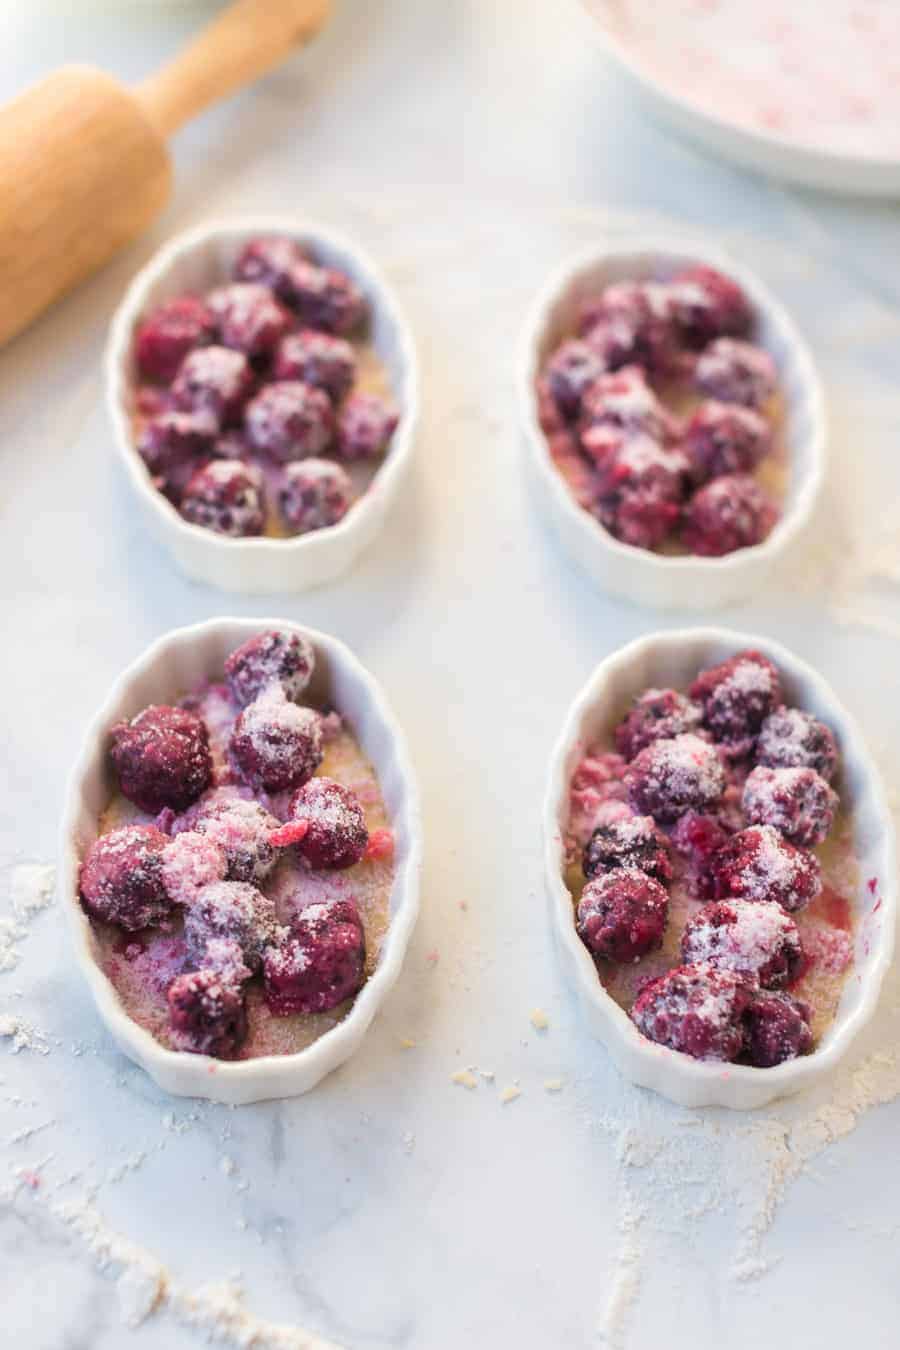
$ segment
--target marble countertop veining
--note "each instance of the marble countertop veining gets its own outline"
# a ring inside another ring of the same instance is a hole
[[[570,698],[610,648],[657,626],[655,617],[598,595],[565,564],[545,530],[522,473],[511,372],[520,322],[548,267],[607,228],[680,224],[717,234],[789,302],[826,376],[833,429],[828,507],[807,555],[724,621],[786,641],[834,682],[897,782],[898,560],[900,282],[896,274],[896,208],[794,192],[706,158],[649,122],[595,50],[589,24],[575,3],[345,0],[320,45],[186,131],[176,146],[179,195],[154,232],[0,355],[0,448],[5,474],[0,572],[5,578],[0,933],[20,958],[0,973],[0,1239],[5,1343],[34,1350],[185,1350],[204,1341],[290,1350],[311,1343],[298,1328],[346,1348],[609,1347],[794,1344],[893,1344],[900,1175],[891,1162],[900,1114],[900,983],[891,979],[875,1021],[837,1077],[808,1096],[750,1116],[680,1111],[623,1082],[582,1024],[552,947],[541,881],[539,810],[547,757]],[[307,1097],[236,1110],[167,1098],[112,1047],[73,965],[57,906],[15,915],[12,891],[22,863],[51,863],[66,775],[85,723],[119,669],[165,628],[217,614],[280,612],[342,636],[373,670],[402,714],[421,781],[427,834],[422,917],[401,979],[358,1055]],[[386,533],[343,582],[304,597],[231,598],[184,583],[136,522],[102,411],[99,354],[109,316],[127,279],[165,237],[212,214],[294,208],[355,234],[382,262],[408,307],[422,353],[424,414],[415,473]],[[35,4],[2,8],[2,97],[62,60],[91,60],[135,78],[176,43],[200,10]],[[451,1081],[468,1068],[476,1087]]]

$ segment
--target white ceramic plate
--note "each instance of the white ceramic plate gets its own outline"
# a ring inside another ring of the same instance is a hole
[[[659,609],[712,609],[739,600],[762,586],[773,567],[802,542],[820,495],[825,469],[826,419],[822,388],[809,350],[787,311],[751,272],[711,245],[676,236],[636,236],[626,244],[605,242],[566,261],[548,280],[534,302],[522,335],[518,371],[519,408],[529,462],[537,481],[539,499],[562,546],[573,560],[602,590]],[[743,287],[756,312],[756,338],[775,359],[784,406],[783,432],[788,447],[789,485],[780,520],[763,543],[722,557],[666,556],[620,543],[578,504],[551,459],[546,438],[538,422],[536,379],[552,349],[572,330],[579,301],[615,280],[660,278],[695,263],[705,263],[726,272]]]
[[[76,958],[86,977],[99,1012],[120,1048],[169,1093],[237,1104],[304,1093],[357,1050],[374,1015],[398,977],[418,910],[422,831],[417,789],[404,737],[376,682],[344,644],[332,637],[281,619],[222,618],[170,632],[157,641],[119,677],[87,731],[68,785],[60,839],[58,882],[60,899],[66,911]],[[97,822],[115,790],[108,757],[109,728],[153,702],[168,702],[208,678],[221,678],[225,656],[256,633],[273,628],[302,632],[313,644],[317,660],[311,693],[332,703],[345,717],[375,769],[395,836],[395,877],[390,902],[391,921],[376,970],[362,988],[345,1019],[298,1054],[230,1062],[166,1049],[125,1013],[114,987],[97,964],[94,932],[79,900],[79,863],[97,832]]]
[[[893,824],[880,777],[855,723],[824,680],[798,657],[764,637],[715,628],[697,628],[650,636],[619,649],[600,664],[571,706],[552,756],[544,808],[545,873],[553,925],[566,968],[577,990],[591,1032],[605,1044],[621,1072],[632,1081],[685,1106],[717,1105],[741,1109],[757,1107],[814,1083],[834,1068],[874,1012],[882,981],[892,959],[897,905],[897,863]],[[858,921],[853,968],[847,978],[835,1019],[812,1054],[770,1069],[699,1061],[647,1040],[602,987],[591,956],[575,933],[572,896],[564,882],[562,837],[568,821],[568,794],[571,775],[586,746],[609,735],[634,697],[650,686],[684,688],[702,667],[712,665],[747,647],[764,652],[780,669],[786,701],[813,713],[833,729],[841,752],[841,773],[836,785],[845,808],[852,814],[855,847],[860,863],[860,885],[853,902]],[[873,876],[879,881],[875,894],[864,883]]]
[[[266,593],[304,590],[330,581],[348,569],[381,529],[411,459],[418,416],[418,368],[413,338],[395,295],[376,267],[357,246],[321,226],[291,217],[239,218],[190,230],[171,241],[135,276],[113,318],[106,353],[106,397],[115,443],[144,518],[152,532],[188,577],[232,592]],[[153,487],[149,473],[135,448],[127,397],[134,384],[133,333],[137,321],[151,307],[177,294],[207,290],[227,278],[238,251],[247,240],[258,234],[282,234],[309,245],[321,262],[346,270],[367,297],[371,311],[370,340],[387,371],[400,418],[387,453],[369,487],[337,525],[292,538],[230,538],[185,521],[171,503]]]
[[[617,22],[616,0],[582,0],[585,9],[596,22],[596,31],[606,54],[623,70],[652,113],[709,150],[749,168],[812,188],[877,197],[900,196],[900,159],[891,155],[854,154],[828,145],[827,140],[820,145],[809,144],[717,115],[659,78],[628,39],[627,29]],[[785,7],[785,18],[802,22],[805,15],[810,27],[810,44],[815,46],[816,5]],[[822,98],[827,100],[828,90],[823,87]]]

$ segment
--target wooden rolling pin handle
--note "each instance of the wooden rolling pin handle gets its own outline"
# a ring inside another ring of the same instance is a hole
[[[199,112],[261,76],[287,56],[292,49],[311,40],[325,23],[331,8],[331,0],[236,0],[172,61],[135,87],[135,95],[155,129],[166,139]]]

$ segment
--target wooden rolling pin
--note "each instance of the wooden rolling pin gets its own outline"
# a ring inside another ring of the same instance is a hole
[[[165,139],[200,111],[260,76],[319,31],[328,16],[331,0],[236,0],[169,64],[131,90],[97,69],[67,66],[43,80],[0,110],[0,345],[7,340],[144,230],[168,201],[173,173]]]

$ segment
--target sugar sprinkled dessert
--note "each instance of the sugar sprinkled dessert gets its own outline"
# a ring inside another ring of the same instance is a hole
[[[756,318],[740,285],[714,268],[694,267],[663,279],[615,282],[578,302],[575,326],[546,357],[535,386],[538,416],[553,461],[579,505],[622,543],[648,550],[718,556],[761,543],[780,515],[772,490],[782,497],[785,487],[775,364],[770,354],[751,340]]]
[[[368,488],[391,444],[400,416],[388,394],[386,373],[367,339],[368,302],[351,278],[339,269],[318,265],[310,250],[283,236],[259,236],[246,242],[231,271],[204,295],[174,296],[151,310],[136,324],[133,360],[139,379],[131,398],[135,446],[154,485],[188,522],[233,539],[265,535],[278,539],[334,527]]]
[[[394,863],[393,837],[375,776],[338,713],[299,703],[315,673],[314,649],[307,638],[284,630],[259,633],[230,654],[225,664],[226,683],[203,684],[172,707],[155,706],[117,729],[111,754],[120,787],[98,822],[98,838],[85,849],[80,872],[80,899],[92,923],[100,962],[129,1015],[167,1047],[227,1059],[294,1053],[339,1022],[377,962],[387,928]],[[190,755],[202,751],[204,773],[197,778]]]
[[[853,957],[852,888],[860,884],[851,833],[840,813],[840,796],[830,784],[837,774],[838,752],[832,731],[810,714],[784,704],[779,670],[762,652],[741,651],[699,672],[685,693],[673,688],[651,688],[637,695],[606,741],[586,745],[570,779],[568,827],[564,835],[565,878],[572,895],[574,927],[594,960],[601,983],[646,1038],[697,1059],[733,1061],[765,1069],[812,1050],[834,1017]]]

